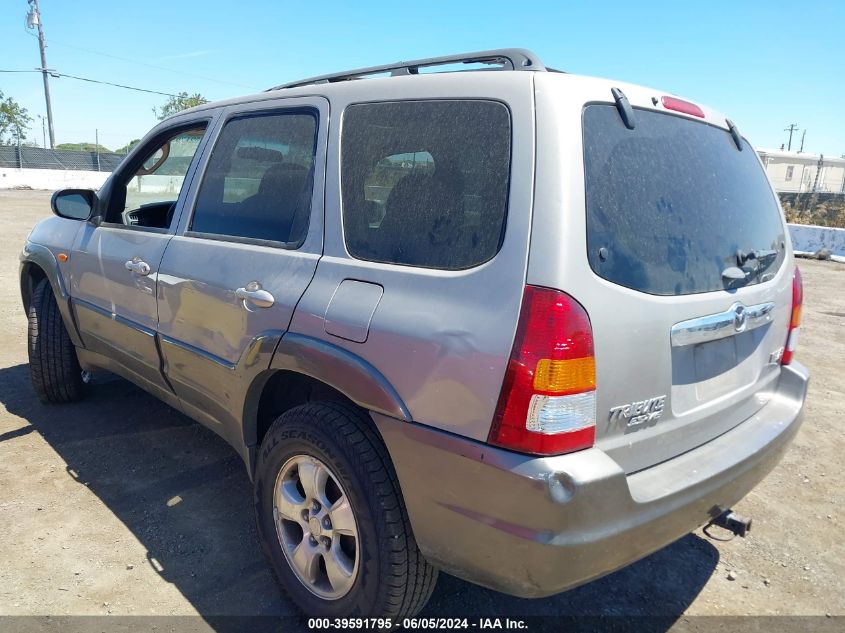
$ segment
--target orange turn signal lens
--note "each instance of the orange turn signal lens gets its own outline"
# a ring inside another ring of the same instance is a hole
[[[68,258],[68,255],[64,253],[60,253],[56,256],[59,261],[59,262],[63,263],[67,262]]]
[[[802,305],[797,305],[793,307],[792,312],[790,327],[795,328],[799,326],[801,321]]]
[[[595,361],[593,357],[585,357],[576,359],[564,360],[541,359],[537,363],[534,375],[533,385],[534,391],[557,394],[583,392],[595,389]]]

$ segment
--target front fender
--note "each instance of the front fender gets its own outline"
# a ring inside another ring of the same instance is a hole
[[[55,296],[66,329],[71,340],[76,347],[83,347],[76,323],[72,313],[70,297],[59,269],[59,264],[53,252],[45,246],[27,240],[20,256],[20,276],[21,292],[24,310],[28,310],[32,292],[34,288],[31,283],[32,277],[32,266],[40,269],[48,280]]]

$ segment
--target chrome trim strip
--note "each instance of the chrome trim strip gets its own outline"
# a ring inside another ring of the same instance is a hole
[[[676,347],[691,345],[722,339],[739,333],[757,328],[771,322],[775,303],[771,302],[763,303],[747,307],[737,302],[724,312],[704,316],[680,322],[671,327],[671,346]]]

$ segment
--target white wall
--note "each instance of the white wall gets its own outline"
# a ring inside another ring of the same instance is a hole
[[[78,188],[99,189],[111,172],[67,170],[0,168],[0,189],[9,189],[17,187],[28,187],[33,189],[54,190],[65,188]],[[176,176],[166,176],[150,175],[137,178],[130,182],[129,189],[130,197],[133,193],[143,195],[148,194],[178,194],[184,178]]]
[[[84,171],[70,170],[0,168],[0,189],[9,189],[19,187],[28,187],[34,189],[54,190],[66,188],[78,188],[99,189],[111,172]]]
[[[142,194],[172,194],[173,200],[178,196],[184,180],[184,176],[180,176],[154,175],[137,176],[130,180],[127,186],[129,197],[134,193]],[[157,198],[160,200],[164,198]]]
[[[794,250],[799,253],[814,253],[823,248],[828,248],[837,261],[845,261],[845,229],[807,225],[788,224],[788,227]]]

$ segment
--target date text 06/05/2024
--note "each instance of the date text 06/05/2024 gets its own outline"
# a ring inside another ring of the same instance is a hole
[[[491,630],[501,629],[516,630],[523,630],[528,628],[525,620],[505,618],[480,618],[471,620],[467,618],[404,618],[400,624],[404,629],[419,630],[466,629]],[[314,630],[344,629],[348,630],[373,629],[380,630],[394,628],[398,623],[389,618],[309,618],[308,628]]]

